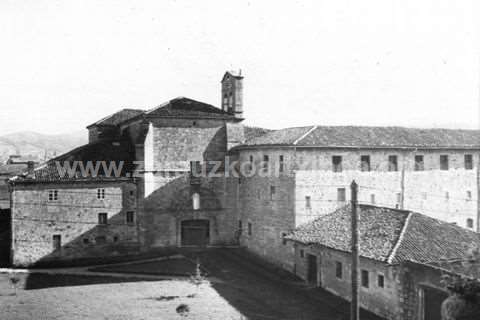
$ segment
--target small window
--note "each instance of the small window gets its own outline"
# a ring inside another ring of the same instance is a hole
[[[58,190],[49,190],[48,200],[51,201],[57,201],[58,199]]]
[[[343,277],[343,267],[341,262],[336,261],[336,269],[335,274],[336,272],[336,276],[338,279],[342,279]]]
[[[97,199],[101,199],[101,200],[105,199],[105,190],[104,188],[101,188],[97,189]]]
[[[332,160],[333,172],[342,172],[342,156],[332,156]]]
[[[388,171],[398,171],[398,157],[395,155],[390,155],[388,158]]]
[[[449,170],[449,166],[448,155],[440,155],[440,170]]]
[[[239,220],[238,223],[238,229],[241,234],[243,227],[242,220]]]
[[[252,234],[252,223],[250,222],[248,222],[248,235],[251,236]]]
[[[83,244],[89,244],[90,241],[89,238],[83,238]]]
[[[468,170],[472,170],[473,168],[473,156],[470,154],[466,154],[464,155],[464,159],[465,169]]]
[[[107,224],[107,220],[108,218],[107,213],[99,213],[98,216],[98,224],[102,225],[106,225]]]
[[[268,155],[264,155],[263,160],[263,169],[265,172],[269,170],[269,157]]]
[[[276,187],[274,186],[270,186],[270,200],[273,200],[276,192]]]
[[[284,167],[284,157],[285,156],[281,155],[279,157],[279,172],[282,173],[283,173],[285,168]]]
[[[132,190],[129,191],[130,196],[134,197],[132,196],[134,196],[134,191]]]
[[[310,196],[306,196],[305,199],[305,205],[306,209],[311,209],[311,198]]]
[[[192,196],[192,204],[193,210],[199,210],[200,208],[200,195],[198,193],[194,193]]]
[[[402,201],[402,197],[401,193],[396,193],[396,202],[399,206],[401,202]]]
[[[474,223],[473,219],[469,218],[467,220],[467,227],[469,228],[473,228],[473,223]]]
[[[341,202],[345,202],[346,200],[346,189],[344,188],[338,188],[337,191],[337,201]]]
[[[113,238],[113,242],[118,242],[119,240],[119,236],[117,235],[116,234]]]
[[[448,201],[450,197],[449,192],[445,192],[445,200]]]
[[[53,249],[56,250],[60,250],[61,248],[61,235],[56,234],[52,236],[53,244]]]
[[[285,238],[287,235],[287,233],[286,232],[282,232],[282,244],[285,245],[287,244],[287,239]]]
[[[424,171],[424,156],[422,155],[415,155],[415,159],[414,170],[417,171]]]
[[[384,288],[384,275],[379,274],[377,278],[377,286],[380,288]]]
[[[471,191],[467,191],[466,193],[466,197],[467,201],[473,200],[472,199],[472,192]]]
[[[134,222],[134,212],[132,211],[127,211],[126,214],[126,223],[129,224],[133,224]]]
[[[304,256],[304,250],[302,249],[301,248],[299,252],[300,254],[300,258],[304,258],[305,254]]]
[[[362,155],[360,160],[361,162],[361,171],[362,171],[366,172],[371,170],[370,161],[370,156],[368,155]]]
[[[369,288],[369,272],[366,270],[361,270],[361,285],[365,288]]]
[[[375,194],[371,194],[370,197],[370,201],[373,206],[375,203]]]
[[[97,236],[95,239],[95,243],[98,244],[105,244],[106,242],[106,237],[104,236]]]
[[[202,168],[201,163],[200,161],[190,161],[190,173],[191,177],[197,177],[195,178],[201,177],[202,172]]]

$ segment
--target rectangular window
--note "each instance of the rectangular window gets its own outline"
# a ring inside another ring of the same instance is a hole
[[[60,250],[61,248],[61,235],[56,234],[52,236],[53,244],[53,249],[56,250]]]
[[[288,233],[284,232],[281,234],[282,240],[282,244],[285,245],[287,244],[287,240],[284,238],[288,235],[286,234]]]
[[[49,190],[48,199],[50,201],[57,201],[58,199],[58,190]]]
[[[105,189],[103,188],[98,188],[97,191],[97,199],[101,199],[101,200],[105,199]]]
[[[384,288],[384,275],[379,274],[377,278],[377,286],[380,288]]]
[[[473,223],[474,223],[473,219],[469,218],[467,220],[467,227],[469,228],[473,228]]]
[[[341,202],[345,202],[346,200],[346,189],[344,188],[338,188],[337,191],[337,201]]]
[[[414,170],[417,171],[423,171],[424,169],[424,156],[422,155],[415,155],[414,161],[415,159]]]
[[[467,201],[473,200],[472,199],[472,192],[471,191],[467,191],[466,193]]]
[[[332,160],[333,172],[342,172],[342,156],[332,156]]]
[[[468,170],[472,170],[473,168],[473,156],[470,154],[466,154],[464,155],[464,159],[465,169]]]
[[[343,277],[343,267],[341,262],[336,261],[336,269],[335,274],[336,272],[336,276],[338,279],[342,279]]]
[[[242,221],[243,220],[239,220],[238,223],[238,229],[241,234],[243,228]]]
[[[248,235],[251,236],[253,232],[252,231],[252,223],[250,222],[248,222]]]
[[[310,196],[306,196],[305,199],[305,205],[306,209],[311,209],[311,198]]]
[[[264,155],[263,160],[263,168],[264,172],[268,172],[269,168],[269,157],[268,155]]]
[[[285,156],[281,155],[279,157],[279,172],[282,173],[283,173],[285,169],[284,164],[284,157]]]
[[[372,205],[375,204],[375,194],[371,194],[370,197],[370,201]]]
[[[107,224],[107,213],[99,213],[98,216],[98,224],[105,225]]]
[[[126,223],[129,224],[133,224],[134,222],[134,212],[132,211],[127,211],[126,214]]]
[[[449,170],[449,166],[448,155],[440,155],[440,170]]]
[[[274,186],[270,186],[270,200],[273,200],[276,192],[276,187]]]
[[[398,171],[398,157],[395,155],[390,155],[388,158],[388,171]]]
[[[396,193],[396,206],[395,206],[397,209],[400,208],[401,203],[402,201],[402,197],[401,193]]]
[[[360,160],[361,162],[361,171],[365,171],[363,172],[369,171],[371,170],[370,161],[370,156],[368,155],[362,155]]]
[[[300,249],[300,257],[303,258],[304,258],[304,250],[302,249]]]
[[[366,270],[361,270],[361,285],[366,288],[369,288],[369,272]]]

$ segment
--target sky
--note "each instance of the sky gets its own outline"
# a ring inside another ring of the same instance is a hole
[[[124,107],[150,109],[180,95],[220,106],[220,81],[226,69],[241,69],[244,76],[244,114],[246,124],[270,128],[310,125],[366,125],[426,127],[479,128],[480,87],[480,4],[475,0],[406,0],[224,1],[41,1],[1,0],[0,5],[0,135],[18,131],[31,131],[54,134],[83,130],[87,125]]]

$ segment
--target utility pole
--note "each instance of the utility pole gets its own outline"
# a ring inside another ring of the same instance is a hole
[[[359,307],[358,303],[359,299],[358,272],[359,266],[359,247],[358,240],[359,236],[358,227],[357,201],[358,197],[358,187],[357,183],[353,180],[351,184],[351,250],[352,254],[351,275],[351,301],[350,320],[359,320]]]

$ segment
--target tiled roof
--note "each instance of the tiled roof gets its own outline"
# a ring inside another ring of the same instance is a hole
[[[473,245],[480,246],[480,235],[474,232],[449,223],[437,220],[418,213],[395,209],[362,204],[358,206],[359,212],[359,244],[361,256],[393,264],[405,261],[431,265],[439,261],[461,259],[465,258],[468,248]],[[351,215],[350,204],[298,228],[285,238],[306,244],[317,244],[341,251],[351,252]]]
[[[97,143],[89,144],[79,147],[69,152],[50,160],[46,163],[36,168],[33,175],[29,175],[25,172],[21,175],[15,177],[9,180],[16,183],[19,182],[51,182],[81,180],[98,180],[113,179],[117,178],[113,172],[109,175],[105,173],[102,162],[106,163],[107,169],[111,165],[115,164],[120,171],[119,178],[129,177],[133,169],[134,153],[134,149],[127,141],[115,142],[102,141]],[[58,168],[57,163],[64,167],[67,163],[73,169],[75,161],[77,163],[76,170],[71,175]],[[99,164],[99,170],[97,176],[93,176],[91,171],[82,171],[82,167],[86,169],[90,161],[93,169]]]
[[[387,208],[361,205],[358,207],[359,217],[359,233],[360,255],[364,257],[386,262],[399,238],[409,212]],[[351,223],[350,204],[339,209],[334,212],[323,216],[311,222],[301,226],[286,238],[306,244],[318,244],[338,250],[346,252],[351,252]]]
[[[272,131],[272,130],[259,127],[244,126],[244,134],[245,140],[248,140],[262,136]]]
[[[480,130],[446,129],[425,129],[398,127],[376,127],[354,126],[317,126],[313,127],[293,128],[282,129],[271,132],[261,137],[252,139],[244,144],[248,146],[257,145],[283,145],[287,144],[299,146],[316,147],[356,147],[387,148],[391,147],[422,148],[480,148]],[[306,133],[307,128],[312,129]]]
[[[142,114],[146,111],[143,110],[137,109],[123,109],[119,111],[100,120],[86,127],[88,128],[94,126],[115,126]]]
[[[146,117],[165,117],[169,118],[173,117],[198,118],[230,119],[235,120],[235,116],[212,105],[190,99],[184,97],[180,97],[171,100],[153,109],[146,112]]]
[[[293,145],[295,142],[297,140],[306,134],[315,127],[311,126],[308,126],[306,127],[295,127],[269,131],[269,132],[260,136],[254,137],[246,141],[245,145],[251,146],[264,145]]]
[[[392,263],[400,262],[405,260],[414,262],[425,263],[429,263],[444,260],[460,259],[464,257],[469,247],[476,244],[480,246],[480,235],[474,232],[450,223],[445,222],[414,212],[412,212],[404,235],[395,254],[392,258]]]

